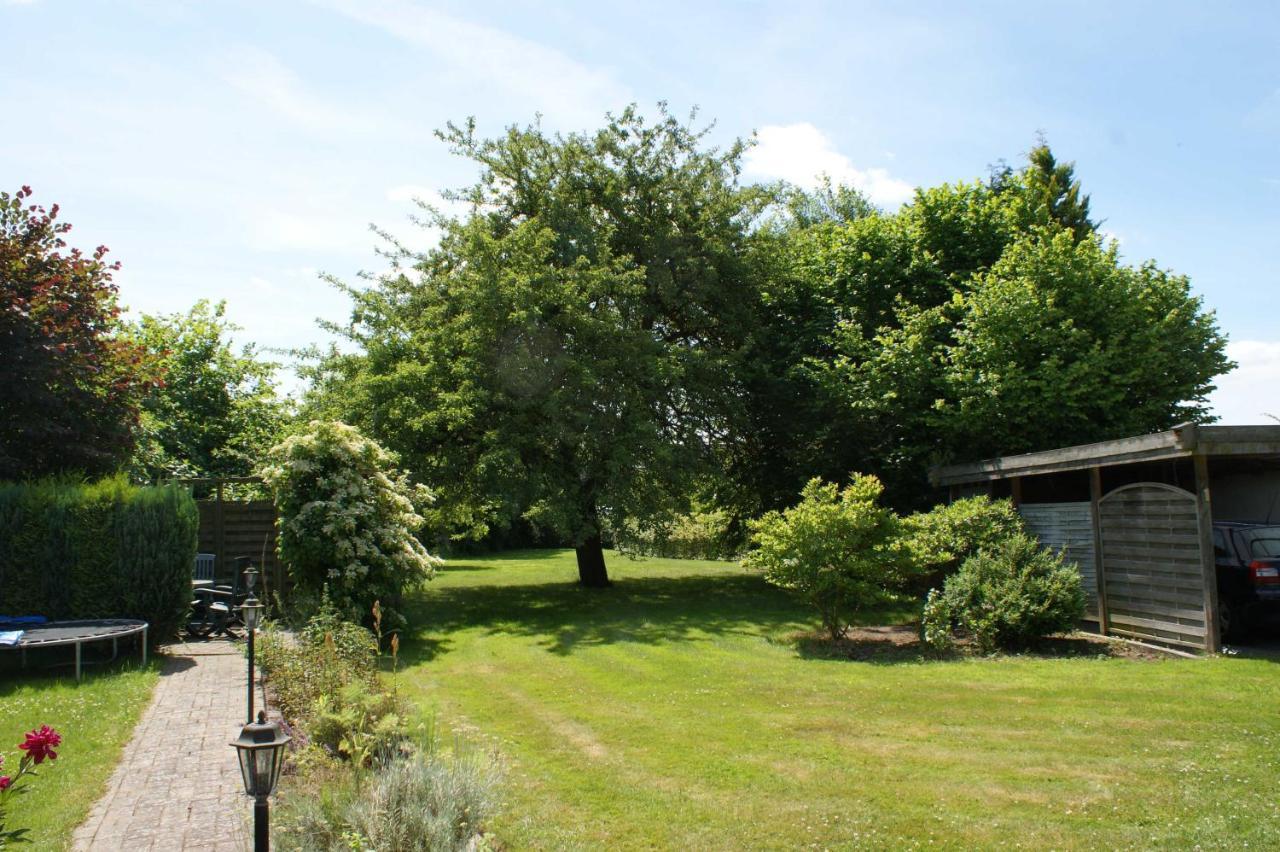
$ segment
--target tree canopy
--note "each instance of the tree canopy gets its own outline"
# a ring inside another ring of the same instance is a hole
[[[1151,264],[1130,265],[1100,236],[1076,172],[1041,142],[1019,170],[1005,168],[990,179],[921,189],[896,212],[881,211],[849,187],[743,186],[738,167],[749,140],[714,149],[707,134],[663,111],[650,123],[632,106],[594,133],[549,135],[536,124],[482,140],[471,123],[448,127],[441,138],[480,169],[477,183],[450,196],[466,210],[452,217],[431,213],[441,243],[424,255],[395,252],[390,270],[351,292],[356,308],[342,331],[355,346],[320,360],[308,404],[314,415],[350,421],[394,451],[439,496],[428,520],[438,529],[472,537],[522,518],[577,546],[583,583],[605,584],[601,533],[659,528],[690,506],[720,507],[742,520],[791,504],[811,477],[842,483],[854,469],[880,478],[888,504],[905,511],[931,502],[926,469],[936,463],[1148,432],[1209,415],[1205,402],[1214,377],[1229,369],[1224,338],[1185,278]]]
[[[761,327],[747,373],[751,421],[727,454],[748,513],[788,504],[810,475],[839,480],[848,469],[874,472],[884,480],[890,502],[905,510],[929,501],[926,468],[931,464],[1139,434],[1209,417],[1205,401],[1214,377],[1230,369],[1223,336],[1186,279],[1149,263],[1131,267],[1098,235],[1071,165],[1059,165],[1045,144],[1033,149],[1027,167],[988,183],[958,183],[920,191],[896,213],[871,212],[849,220],[798,221],[777,235]]]
[[[476,532],[519,516],[557,532],[578,548],[580,579],[587,585],[607,584],[600,537],[606,522],[666,516],[685,505],[699,472],[707,469],[737,403],[735,361],[752,322],[756,272],[748,247],[751,225],[771,196],[737,184],[743,142],[721,150],[706,145],[706,132],[663,111],[652,124],[630,107],[593,134],[548,135],[536,123],[493,139],[477,139],[473,124],[448,127],[441,138],[480,167],[480,181],[453,197],[469,205],[466,216],[436,219],[444,234],[438,247],[420,258],[407,258],[365,290],[350,289],[357,305],[347,331],[359,354],[331,356],[321,367],[318,406],[330,405],[393,450],[437,491],[439,523]]]
[[[62,473],[100,475],[117,470],[132,453],[141,400],[158,379],[142,347],[121,335],[116,286],[111,278],[120,265],[107,260],[108,248],[100,245],[88,254],[67,245],[68,223],[58,221],[59,207],[30,204],[31,189],[24,186],[14,194],[0,193],[0,360],[5,374],[0,411],[0,479],[27,479]]]
[[[288,415],[288,404],[279,397],[275,381],[277,365],[261,358],[251,343],[236,350],[229,337],[238,328],[225,318],[225,301],[214,304],[201,299],[186,314],[144,315],[130,326],[130,336],[145,349],[162,373],[164,383],[153,390],[143,402],[140,439],[133,460],[134,475],[148,480],[164,476],[246,476],[254,472],[261,452],[274,443]]]

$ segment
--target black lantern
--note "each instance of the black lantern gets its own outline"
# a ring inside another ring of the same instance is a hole
[[[231,744],[236,748],[246,795],[254,797],[255,852],[269,852],[269,824],[268,797],[274,792],[282,766],[285,747],[291,738],[283,733],[278,723],[268,723],[264,712],[260,712],[256,721],[245,725],[238,739]]]
[[[247,631],[248,659],[247,704],[247,720],[252,723],[254,716],[255,654],[255,633],[259,624],[263,607],[261,603],[250,593],[249,597],[243,602],[240,608],[241,616]],[[250,574],[246,571],[246,578]]]
[[[261,602],[251,593],[240,606],[241,617],[246,628],[251,633],[256,630],[259,625],[261,614],[264,608]]]
[[[244,580],[246,589],[251,596],[253,592],[259,572],[250,561],[244,572]]]

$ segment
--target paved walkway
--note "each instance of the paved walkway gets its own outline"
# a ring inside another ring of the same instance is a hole
[[[239,852],[248,848],[250,809],[241,781],[234,750],[230,745],[244,723],[246,662],[239,646],[224,640],[168,646],[155,694],[112,776],[107,793],[96,803],[87,821],[74,833],[75,850],[210,850]]]

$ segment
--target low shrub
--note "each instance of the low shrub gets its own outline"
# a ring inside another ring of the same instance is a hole
[[[878,504],[884,487],[876,477],[856,474],[844,490],[815,478],[804,487],[800,503],[782,512],[771,512],[751,523],[753,548],[743,562],[749,568],[760,571],[769,583],[799,592],[819,612],[823,625],[834,640],[844,635],[857,612],[892,600],[912,568],[899,535],[901,522],[891,510]]]
[[[298,724],[308,716],[316,702],[321,696],[335,693],[347,684],[360,677],[359,673],[343,663],[332,651],[324,647],[304,647],[287,634],[270,625],[260,631],[257,641],[257,659],[283,717],[292,724]]]
[[[319,649],[323,647],[331,651],[342,663],[361,675],[372,677],[377,667],[378,644],[374,633],[361,625],[344,620],[329,598],[326,587],[322,592],[319,608],[307,621],[299,633],[299,640],[304,647]]]
[[[53,481],[0,485],[0,614],[41,614],[52,619],[133,618],[148,621],[150,641],[158,643],[172,637],[184,621],[191,598],[191,576],[197,545],[198,509],[188,489],[175,485],[144,487],[130,485],[122,476],[97,482]]]
[[[477,842],[486,823],[498,811],[502,772],[495,758],[470,752],[442,755],[433,743],[416,754],[376,764],[371,769],[331,778],[327,784],[299,785],[282,797],[276,810],[274,839],[279,849],[294,852],[347,852],[374,848],[380,852],[440,852],[487,848]]]
[[[314,705],[306,729],[311,743],[358,766],[367,767],[376,760],[385,761],[406,747],[408,738],[403,702],[394,694],[378,689],[371,689],[363,682],[351,682],[335,693],[321,696]]]
[[[1045,636],[1073,629],[1083,616],[1086,602],[1078,569],[1064,562],[1061,556],[1043,548],[1033,537],[1019,533],[965,560],[958,571],[947,579],[941,591],[933,590],[926,601],[921,623],[921,640],[938,650],[949,646],[955,630],[968,634],[980,651],[1020,649]]]
[[[947,575],[953,574],[966,559],[983,550],[997,547],[1007,539],[1024,531],[1023,520],[1009,500],[992,500],[984,496],[974,496],[939,505],[927,512],[916,513],[903,519],[903,528],[909,547],[918,569],[919,592],[941,584]]]
[[[680,559],[728,559],[736,557],[741,551],[740,542],[734,542],[732,516],[725,509],[696,509],[690,513],[676,516],[670,523],[655,529],[647,527],[641,528],[633,524],[624,524],[610,531],[615,545],[622,553]]]
[[[323,595],[321,608],[294,637],[271,624],[261,630],[256,641],[256,658],[267,679],[283,716],[291,723],[299,723],[310,718],[317,703],[324,696],[336,696],[348,685],[354,683],[371,690],[377,690],[377,646],[373,634],[362,626],[341,620]]]

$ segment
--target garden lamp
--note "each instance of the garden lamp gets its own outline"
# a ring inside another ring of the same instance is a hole
[[[251,592],[241,605],[240,610],[242,619],[246,628],[248,648],[247,721],[252,723],[254,716],[254,693],[255,671],[254,651],[255,647],[255,633],[260,621],[263,606]],[[247,571],[246,577],[250,575]]]
[[[254,852],[269,852],[269,814],[268,797],[274,792],[282,766],[285,747],[291,738],[283,733],[278,723],[267,723],[265,712],[260,712],[256,721],[245,724],[238,739],[231,743],[236,749],[246,794],[254,798]]]
[[[247,568],[243,571],[245,585],[249,594],[252,595],[259,573],[250,561]]]

